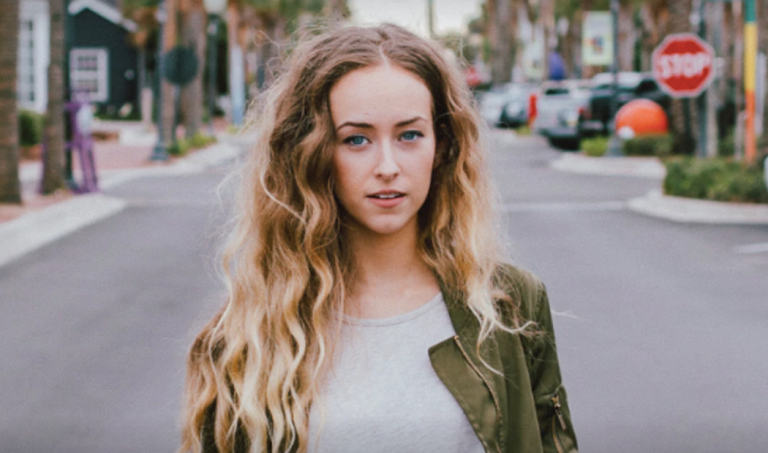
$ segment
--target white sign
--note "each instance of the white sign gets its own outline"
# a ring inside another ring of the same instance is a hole
[[[582,65],[611,65],[613,61],[613,44],[614,46],[612,16],[610,12],[587,12],[585,14],[582,31]]]

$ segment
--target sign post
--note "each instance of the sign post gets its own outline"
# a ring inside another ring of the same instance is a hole
[[[745,19],[744,28],[744,86],[746,102],[745,147],[745,159],[748,164],[753,164],[756,156],[755,110],[755,96],[756,74],[757,67],[756,63],[758,44],[758,31],[756,21],[756,17],[755,0],[746,0],[744,6],[744,15]]]
[[[714,64],[715,58],[715,53],[713,48],[696,34],[690,33],[669,34],[654,51],[652,55],[652,65],[654,77],[661,89],[674,98],[692,98],[700,96],[709,86],[714,78],[715,72]],[[699,146],[700,150],[706,150],[706,124],[702,124],[700,130]],[[699,118],[700,122],[705,122],[706,118]],[[701,152],[702,157],[707,152]]]

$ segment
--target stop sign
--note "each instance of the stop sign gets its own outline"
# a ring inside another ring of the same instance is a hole
[[[678,98],[699,96],[709,85],[714,77],[714,64],[715,54],[713,48],[706,42],[692,32],[668,35],[654,51],[652,57],[653,74],[661,89],[672,96]]]

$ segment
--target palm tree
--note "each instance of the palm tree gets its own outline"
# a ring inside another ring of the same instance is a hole
[[[200,0],[187,0],[181,4],[181,40],[182,45],[189,47],[196,53],[199,62],[197,74],[193,80],[181,89],[182,116],[186,137],[192,137],[198,133],[202,124],[204,94],[202,73],[204,69],[206,38],[206,13]]]
[[[18,172],[19,164],[19,147],[17,105],[17,67],[19,20],[19,0],[0,0],[0,8],[3,12],[0,16],[0,203],[21,204],[21,192]]]
[[[48,71],[48,104],[44,132],[45,156],[43,166],[43,177],[41,188],[42,194],[50,194],[65,187],[64,170],[65,133],[64,114],[64,103],[65,95],[64,91],[65,51],[64,31],[65,9],[64,0],[49,0],[50,26],[50,61]]]
[[[692,133],[692,124],[696,124],[695,112],[692,111],[691,104],[689,99],[675,99],[671,104],[670,113],[671,127],[675,142],[675,149],[682,153],[689,154],[693,153],[695,149],[695,140]],[[666,34],[689,32],[691,31],[690,15],[692,6],[691,1],[667,0],[666,5],[668,12],[667,28]]]

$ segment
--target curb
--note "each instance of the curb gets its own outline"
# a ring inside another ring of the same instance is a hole
[[[649,192],[646,196],[630,199],[627,204],[629,209],[638,213],[681,223],[761,225],[768,225],[768,206],[743,203],[733,203],[694,199],[663,195],[659,190]]]
[[[27,213],[13,220],[0,224],[0,267],[30,252],[53,242],[84,227],[94,224],[118,213],[126,207],[127,203],[123,200],[106,196],[100,193],[95,193],[77,196],[60,203],[54,204],[38,211]],[[229,142],[233,137],[225,137],[226,141],[215,144],[181,159],[170,165],[109,171],[101,177],[99,184],[100,190],[117,186],[141,177],[168,176],[178,176],[199,173],[208,168],[238,157],[241,151],[239,147]]]
[[[111,198],[98,193],[78,196],[35,212],[30,213],[6,223],[0,225],[0,241],[3,245],[0,249],[0,267],[30,252],[65,236],[77,230],[107,218],[123,210],[127,203],[121,199]]]
[[[578,154],[565,154],[558,159],[550,162],[550,167],[559,171],[584,174],[591,174],[611,176],[624,176],[654,179],[663,179],[666,174],[666,167],[655,157],[591,157]]]

